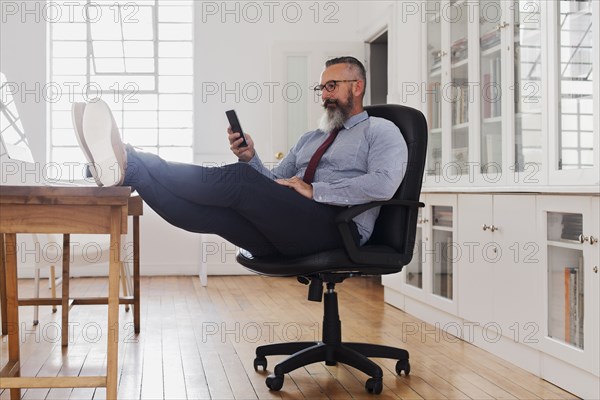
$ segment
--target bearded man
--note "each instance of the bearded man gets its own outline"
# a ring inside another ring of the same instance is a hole
[[[91,166],[90,170],[97,183],[103,186],[126,185],[137,191],[146,203],[171,224],[192,232],[216,234],[256,256],[278,255],[299,256],[342,247],[342,241],[335,223],[336,216],[343,207],[390,199],[400,185],[406,169],[407,147],[402,135],[394,124],[384,119],[368,116],[362,105],[366,84],[366,72],[363,64],[354,57],[346,56],[328,60],[316,90],[321,97],[325,109],[318,129],[304,134],[277,167],[270,170],[261,162],[250,135],[244,134],[247,147],[239,147],[243,140],[238,132],[227,129],[232,152],[238,157],[239,162],[221,167],[209,168],[196,165],[168,162],[153,154],[138,151],[129,145],[124,145],[109,108],[104,102],[73,105],[73,119],[79,143]],[[376,207],[356,217],[352,228],[358,245],[367,243],[380,210]]]

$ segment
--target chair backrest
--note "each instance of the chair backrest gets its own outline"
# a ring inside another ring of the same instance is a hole
[[[389,104],[390,105],[380,105],[366,106],[365,109],[369,115],[386,119],[394,123],[400,130],[406,142],[408,149],[408,157],[404,179],[393,198],[405,200],[418,201],[420,196],[426,157],[428,133],[426,120],[423,114],[418,110],[405,106]],[[382,207],[380,214],[375,225],[374,232],[366,245],[383,245],[391,247],[400,253],[406,255],[404,266],[411,260],[414,247],[418,212],[417,208],[411,210],[401,207]]]

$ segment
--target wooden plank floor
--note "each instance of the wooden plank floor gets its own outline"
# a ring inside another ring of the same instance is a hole
[[[384,303],[382,287],[377,279],[355,277],[338,286],[344,340],[387,344],[407,348],[411,357],[411,373],[409,377],[395,376],[393,360],[375,360],[384,368],[384,391],[380,396],[368,395],[364,388],[365,375],[354,369],[341,365],[330,367],[316,363],[287,375],[281,392],[269,392],[264,381],[267,374],[253,370],[254,348],[258,345],[276,341],[319,340],[321,333],[322,303],[306,301],[306,287],[293,279],[240,276],[236,277],[210,277],[208,287],[201,287],[197,277],[150,277],[142,279],[142,329],[140,335],[133,335],[132,314],[121,311],[121,328],[119,354],[119,399],[349,399],[570,399],[574,396],[497,357],[457,339],[435,331],[433,327]],[[40,326],[32,327],[32,307],[20,307],[22,339],[26,341],[22,346],[22,376],[97,375],[105,368],[106,311],[104,306],[75,306],[71,311],[70,345],[67,350],[60,350],[60,312],[53,314],[48,306],[40,308]],[[31,389],[23,391],[23,399],[105,399],[104,389]],[[74,296],[98,296],[107,293],[106,279],[78,278],[71,281],[71,290]],[[32,280],[20,280],[20,294],[24,298],[32,293]],[[406,328],[423,330],[427,335],[406,335]],[[4,365],[7,350],[5,337],[0,346]],[[269,357],[269,371],[281,357]],[[5,390],[0,399],[10,398]]]

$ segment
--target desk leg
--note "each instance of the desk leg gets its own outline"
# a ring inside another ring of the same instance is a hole
[[[64,347],[68,346],[69,334],[69,294],[70,272],[70,234],[63,234],[63,260],[62,264],[63,268],[62,275],[63,273],[62,286],[62,301],[61,305],[62,323],[62,329],[61,336],[62,346]]]
[[[16,243],[16,234],[5,234],[6,246],[6,252],[5,256],[6,264],[6,279],[7,311],[8,343],[9,363],[20,363],[20,348],[18,302],[17,258]],[[17,388],[15,389],[10,389],[10,399],[20,399],[21,394],[21,390]],[[18,369],[15,376],[20,376]]]
[[[107,386],[106,400],[112,400],[117,398],[118,368],[118,351],[119,329],[119,290],[121,231],[122,211],[121,207],[111,207],[111,214],[110,252],[109,273],[108,304],[108,332],[107,355]]]
[[[139,216],[133,216],[133,231],[134,253],[134,269],[133,274],[134,294],[133,292],[134,300],[134,332],[139,335],[140,331],[140,247]]]
[[[5,238],[4,234],[0,233],[0,296],[0,307],[1,329],[1,334],[4,335],[8,334],[7,315],[7,305],[6,282],[6,263]]]

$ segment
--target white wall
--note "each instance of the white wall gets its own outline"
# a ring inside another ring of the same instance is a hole
[[[227,124],[224,114],[225,109],[236,108],[243,117],[242,124],[255,138],[259,150],[270,151],[271,128],[279,116],[273,113],[274,104],[270,100],[266,85],[286,84],[273,81],[271,51],[275,43],[329,41],[362,42],[366,39],[364,23],[372,17],[364,17],[385,2],[332,2],[326,1],[318,3],[301,1],[289,2],[198,2],[195,11],[195,142],[194,157],[196,163],[222,163],[236,161],[229,152],[225,132]],[[0,68],[11,82],[15,82],[28,88],[42,87],[47,83],[46,24],[40,13],[24,14],[22,8],[14,16],[5,12],[9,3],[22,7],[26,2],[28,10],[42,9],[45,1],[12,2],[0,0],[2,15],[0,19],[1,29]],[[181,273],[197,274],[201,249],[200,236],[170,227],[154,213],[148,210],[142,220],[142,273],[162,274]],[[46,138],[46,103],[31,95],[22,99],[18,96],[18,107],[35,159],[46,163],[48,146]],[[229,270],[234,263],[230,245],[217,245],[223,249],[222,254],[213,254],[209,259],[209,271]],[[244,94],[243,87],[264,87],[263,95],[257,98],[255,91]],[[221,99],[221,87],[234,91],[239,81],[238,100],[233,93]],[[275,85],[273,102],[286,101]],[[220,92],[211,96],[205,89],[212,89],[216,85]],[[208,236],[207,241],[216,242],[214,237]]]

